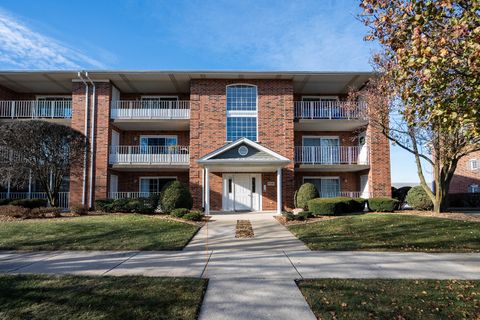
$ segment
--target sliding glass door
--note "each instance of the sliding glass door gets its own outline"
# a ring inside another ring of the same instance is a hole
[[[303,159],[305,159],[309,162],[321,164],[335,164],[339,163],[340,159],[339,153],[340,151],[340,142],[338,137],[303,137]]]
[[[304,178],[304,183],[310,183],[314,184],[317,189],[320,197],[335,197],[340,196],[340,179],[337,177],[321,177],[319,178]]]

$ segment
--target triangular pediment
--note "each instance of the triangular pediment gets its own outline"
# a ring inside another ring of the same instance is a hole
[[[286,164],[290,162],[289,159],[261,145],[246,138],[241,138],[234,142],[227,144],[220,148],[206,155],[197,161],[199,164],[216,163],[271,163]]]

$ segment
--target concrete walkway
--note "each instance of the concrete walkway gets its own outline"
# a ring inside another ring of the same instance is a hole
[[[442,279],[480,279],[480,254],[440,254],[420,253],[311,251],[306,247],[268,213],[250,213],[246,214],[214,215],[208,225],[208,251],[206,247],[207,227],[202,228],[183,251],[142,252],[134,251],[110,252],[101,251],[37,252],[24,253],[0,251],[0,272],[19,273],[68,273],[92,275],[130,275],[196,277],[210,278],[209,284],[199,319],[316,319],[293,280],[305,278],[419,278]],[[255,239],[234,239],[236,219],[247,219],[252,222]]]

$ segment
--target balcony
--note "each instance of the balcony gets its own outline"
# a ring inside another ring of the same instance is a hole
[[[350,131],[367,124],[368,122],[365,117],[366,105],[360,102],[354,103],[343,101],[296,101],[294,106],[295,108],[295,129],[305,131],[314,131],[318,130],[325,131]]]
[[[112,103],[111,112],[111,118],[120,129],[127,130],[135,130],[141,127],[146,130],[189,130],[190,108],[190,101],[153,101],[131,100],[120,100]]]
[[[364,170],[369,168],[369,150],[367,146],[335,146],[331,147],[313,146],[297,146],[295,149],[295,163],[298,164],[300,171],[304,170],[309,171],[341,171],[343,172]]]
[[[72,116],[72,102],[68,100],[56,101],[23,100],[10,100],[8,101],[0,101],[0,119],[70,119]]]
[[[124,169],[155,169],[159,168],[168,169],[188,169],[189,161],[189,146],[137,146],[110,146],[109,161],[113,168]]]

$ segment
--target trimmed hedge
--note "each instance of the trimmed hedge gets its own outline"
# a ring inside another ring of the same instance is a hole
[[[397,208],[400,201],[396,199],[384,197],[379,197],[377,198],[372,198],[368,199],[368,207],[370,211],[377,212],[392,212]]]
[[[188,214],[190,210],[186,208],[177,208],[173,210],[170,213],[171,216],[179,218],[183,218],[186,214]]]
[[[193,210],[183,216],[183,218],[188,220],[195,221],[201,221],[203,219],[203,215],[202,212],[195,210]]]
[[[433,207],[433,203],[425,191],[422,186],[415,186],[408,191],[406,199],[407,203],[414,209],[419,210],[426,210],[424,211],[431,210]]]
[[[156,207],[152,207],[150,198],[139,198],[137,199],[99,199],[95,201],[95,205],[97,210],[104,212],[111,213],[132,213],[151,214],[155,213]]]
[[[472,208],[476,208],[480,207],[480,193],[456,193],[454,194],[449,194],[447,198],[448,204],[451,207]]]
[[[48,205],[48,201],[45,199],[20,199],[12,201],[8,204],[18,206],[30,209],[45,207]]]
[[[13,201],[12,199],[0,199],[0,206],[11,204],[9,203]]]
[[[351,204],[352,198],[342,197],[337,197],[335,198],[318,198],[308,201],[308,207],[311,212],[315,215],[336,215],[351,212]]]
[[[308,201],[313,199],[318,198],[319,194],[314,184],[310,183],[305,183],[300,186],[300,188],[295,192],[294,199],[294,204],[296,208],[301,208],[306,209],[308,204],[307,205]]]
[[[179,181],[175,180],[166,185],[162,192],[161,199],[161,208],[164,213],[168,213],[177,208],[186,208],[190,210],[193,205],[193,200],[190,192],[188,188],[183,184]]]

